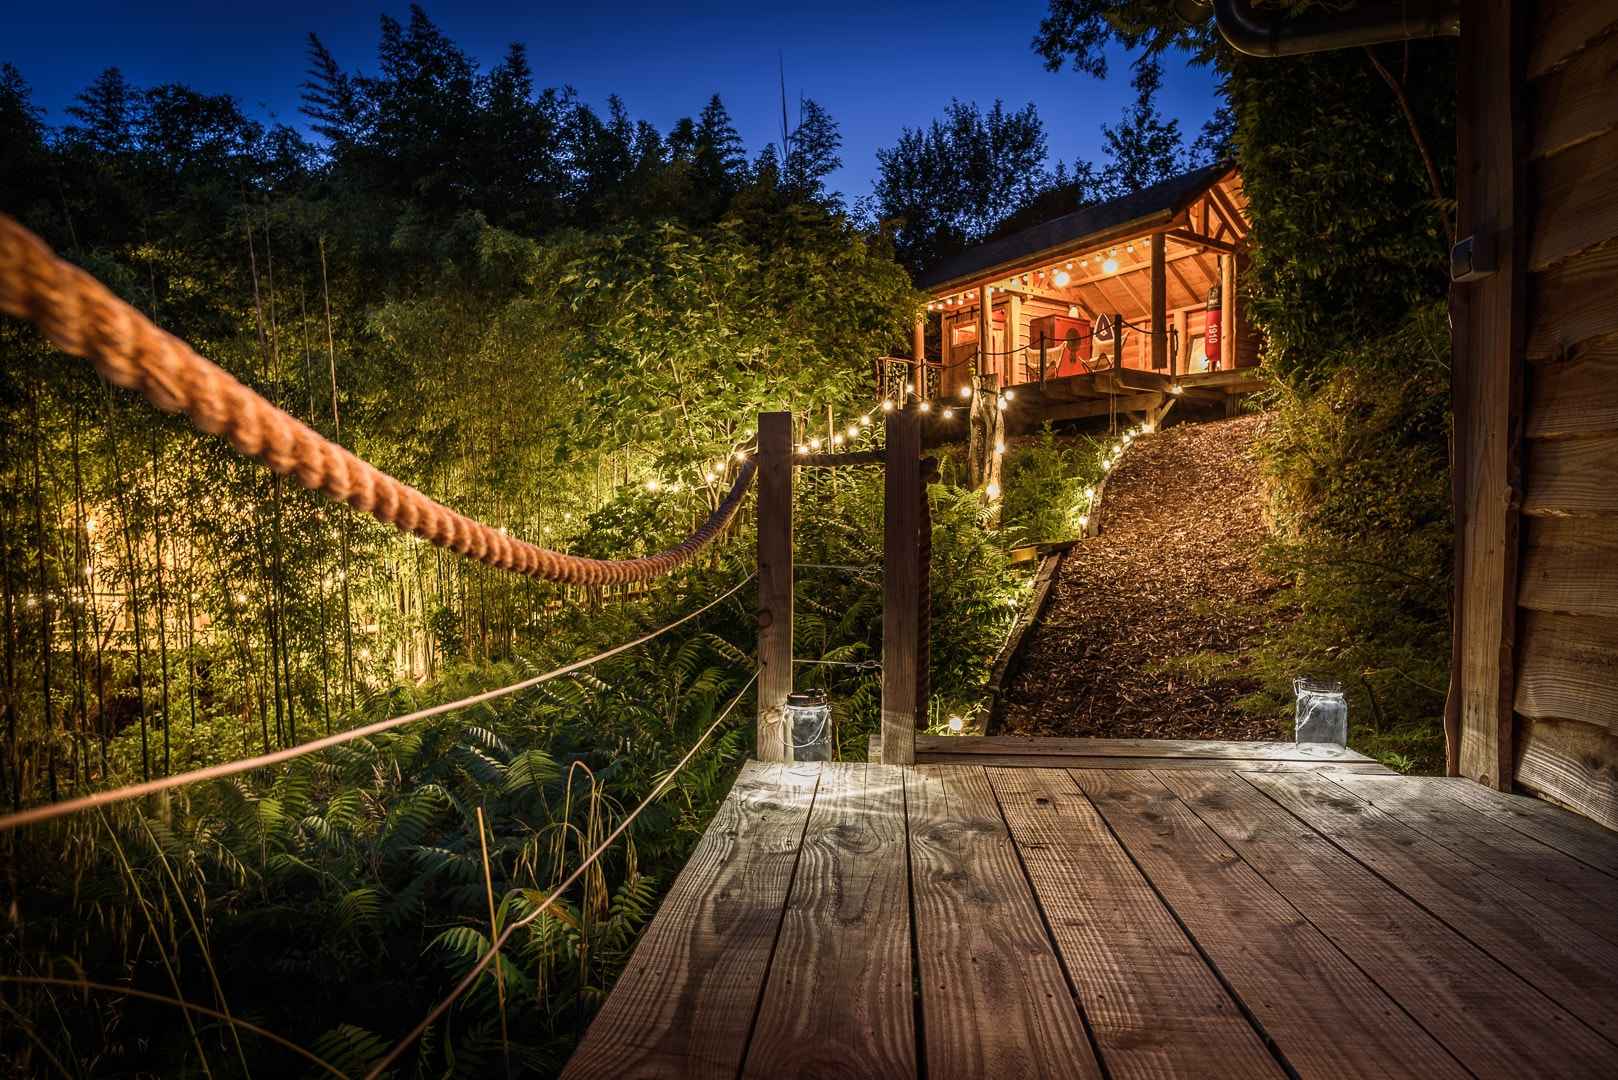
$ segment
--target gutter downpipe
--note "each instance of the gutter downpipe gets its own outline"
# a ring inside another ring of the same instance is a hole
[[[1251,0],[1211,0],[1217,27],[1228,44],[1241,53],[1258,57],[1275,58],[1414,39],[1458,35],[1460,31],[1460,0],[1370,0],[1343,12],[1314,11],[1294,18],[1282,11],[1256,12]]]

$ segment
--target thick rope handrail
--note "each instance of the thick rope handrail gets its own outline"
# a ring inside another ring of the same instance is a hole
[[[533,922],[556,902],[561,896],[628,828],[646,807],[652,804],[720,727],[758,679],[760,672],[756,671],[668,773],[663,776],[654,787],[560,884],[551,890],[545,900],[536,908],[510,924],[496,937],[480,959],[424,1019],[365,1074],[364,1080],[377,1080],[439,1019],[448,1012],[458,998],[475,983],[517,930]]]
[[[692,558],[725,527],[739,507],[757,468],[753,461],[744,462],[729,493],[705,522],[683,542],[655,555],[623,560],[599,560],[557,552],[516,538],[448,508],[320,435],[154,324],[87,273],[55,255],[44,241],[6,214],[0,212],[0,311],[30,320],[62,351],[91,360],[105,381],[140,392],[161,410],[184,413],[200,431],[225,436],[239,452],[263,461],[278,474],[294,476],[304,486],[373,515],[377,520],[489,565],[545,580],[574,585],[607,585],[639,582],[665,575]]]
[[[542,674],[501,687],[323,737],[277,751],[81,796],[70,800],[47,804],[0,816],[0,833],[198,782],[222,778],[278,764],[328,748],[391,730],[417,721],[504,697],[571,673],[641,645],[697,617],[737,593],[757,575],[751,573],[739,583],[701,607],[641,637]]]

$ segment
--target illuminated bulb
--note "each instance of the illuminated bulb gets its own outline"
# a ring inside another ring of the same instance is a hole
[[[1008,401],[1014,400],[1015,394],[1014,390],[1008,388],[1004,393],[1005,400]]]
[[[892,412],[895,407],[893,400],[890,398],[884,398],[882,405],[883,412]]]
[[[719,480],[719,472],[710,469],[707,474],[707,481],[712,482]]]
[[[817,437],[810,439],[809,444],[810,449],[817,451],[821,448],[821,440]]]
[[[1076,305],[1070,305],[1068,309],[1068,316],[1075,318],[1077,317],[1079,313]]]
[[[1002,396],[997,398],[997,403],[998,409],[1004,411],[1007,407],[1007,400]]]
[[[736,450],[733,456],[735,460],[739,462],[745,461],[748,456],[746,450]]]
[[[905,395],[913,392],[914,388],[913,384],[907,381],[906,380],[903,387]]]
[[[1134,245],[1131,243],[1126,245],[1126,251],[1129,253],[1133,253],[1135,249]]]
[[[1081,268],[1087,267],[1087,259],[1082,259],[1078,262]]]
[[[965,400],[970,400],[973,393],[971,386],[963,385],[959,391],[959,396]]]
[[[990,482],[985,489],[987,494],[990,499],[995,499],[999,497],[1000,493],[1000,485],[996,482]]]
[[[1058,287],[1067,287],[1072,279],[1066,270],[1060,270],[1055,273],[1053,280],[1054,284]]]
[[[841,446],[845,442],[844,437],[840,432],[832,437],[832,446]]]
[[[847,429],[846,435],[850,439],[856,438],[859,435],[860,429],[857,424],[851,424]]]
[[[1086,527],[1088,524],[1089,519],[1087,515],[1080,515],[1078,519],[1078,523],[1081,528]]]
[[[796,453],[801,454],[807,454],[808,448],[803,444],[798,444],[796,447]]]
[[[1087,500],[1093,500],[1095,496],[1095,488],[1092,486],[1086,488],[1084,493]]]
[[[1070,260],[1065,263],[1065,268],[1068,270],[1072,270],[1074,265],[1072,261]]]
[[[954,409],[950,407],[945,407],[941,414],[943,419],[948,420],[953,419],[954,413]]]
[[[964,730],[964,717],[958,716],[951,716],[948,721],[949,730],[954,734],[961,734]]]
[[[660,486],[656,479],[651,479],[645,482],[645,490],[649,492],[656,492]]]
[[[995,447],[995,454],[1005,454],[1006,446],[1003,440],[997,440]]]
[[[1105,273],[1111,274],[1116,272],[1119,264],[1115,258],[1107,258],[1103,264],[1103,269]]]
[[[1111,256],[1116,256],[1117,252],[1116,246],[1109,248],[1108,253]]]
[[[498,533],[503,536],[507,535],[507,531],[506,527],[502,526],[497,528]]]
[[[860,418],[859,423],[860,427],[869,427],[871,424],[871,416],[868,414]]]
[[[924,413],[930,412],[931,408],[931,402],[924,400],[919,403],[919,410]]]
[[[239,606],[244,606],[247,602],[247,597],[244,593],[239,592],[235,593],[233,598],[235,603]]]

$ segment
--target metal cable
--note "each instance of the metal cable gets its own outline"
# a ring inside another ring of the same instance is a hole
[[[163,411],[184,413],[200,431],[225,436],[239,452],[265,462],[278,474],[295,476],[301,485],[371,514],[377,520],[494,567],[569,585],[603,585],[639,582],[667,574],[689,560],[725,527],[737,510],[757,468],[752,459],[744,463],[730,492],[704,523],[683,542],[663,552],[637,559],[599,560],[565,554],[522,541],[445,506],[373,466],[280,409],[141,315],[89,274],[56,256],[42,240],[8,215],[0,214],[0,311],[31,320],[62,351],[91,360],[104,379],[118,386],[137,390]]]
[[[697,617],[737,593],[757,575],[753,573],[712,601],[652,632],[592,656],[506,686],[323,737],[299,745],[245,759],[210,766],[158,779],[98,792],[61,802],[39,806],[0,817],[0,833],[99,807],[206,780],[217,779],[281,763],[322,750],[393,729],[420,720],[501,698],[582,669],[640,645]]]

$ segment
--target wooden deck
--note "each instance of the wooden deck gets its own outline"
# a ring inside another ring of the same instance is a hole
[[[563,1075],[568,1077],[1440,1077],[1618,1077],[1618,835],[1538,801],[1496,793],[1465,780],[1397,777],[1354,753],[1309,754],[1287,744],[1188,743],[960,738],[922,741],[918,767],[747,764]]]

